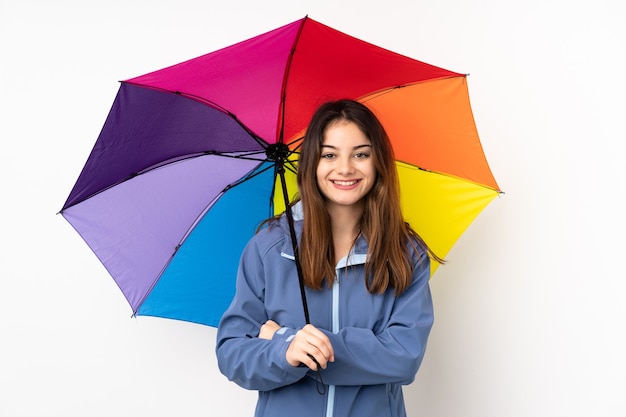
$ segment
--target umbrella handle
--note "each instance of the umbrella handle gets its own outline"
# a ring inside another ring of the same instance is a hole
[[[296,266],[302,302],[306,324],[310,324],[310,320],[308,306],[305,291],[305,287],[302,274],[301,266],[298,253],[298,246],[293,217],[287,191],[287,187],[285,177],[285,171],[282,159],[279,158],[277,165],[286,209],[285,211],[287,218],[289,227]],[[321,372],[321,367],[317,360],[310,354],[308,356],[314,361],[317,366],[315,379],[317,392],[321,395],[324,395],[326,391]]]
[[[287,191],[287,187],[285,177],[285,170],[282,161],[278,161],[278,174],[280,178],[283,195],[286,209],[285,212],[287,217],[296,266],[300,290],[306,325],[310,324],[310,320],[307,301],[305,292],[305,288],[303,279],[301,266],[298,253],[298,246],[293,217]]]

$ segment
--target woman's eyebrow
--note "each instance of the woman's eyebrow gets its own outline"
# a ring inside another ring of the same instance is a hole
[[[352,149],[355,150],[366,147],[370,148],[372,147],[371,144],[361,144],[363,145],[358,145],[353,147]],[[336,146],[327,144],[322,144],[322,148],[338,149]]]

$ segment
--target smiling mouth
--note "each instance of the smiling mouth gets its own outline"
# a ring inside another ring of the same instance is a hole
[[[358,180],[353,180],[347,181],[343,180],[335,180],[331,181],[336,185],[343,186],[351,186],[356,184],[360,181]]]

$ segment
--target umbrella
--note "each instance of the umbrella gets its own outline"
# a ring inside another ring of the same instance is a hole
[[[398,54],[348,35],[307,17],[282,27],[194,59],[121,82],[119,90],[98,139],[60,213],[75,228],[110,273],[131,306],[133,315],[157,316],[216,326],[233,296],[238,259],[244,246],[263,220],[285,210],[296,192],[295,178],[298,146],[314,109],[327,100],[350,98],[363,102],[377,114],[392,139],[401,181],[402,205],[407,219],[437,254],[444,257],[471,222],[500,191],[483,152],[470,107],[466,76]]]

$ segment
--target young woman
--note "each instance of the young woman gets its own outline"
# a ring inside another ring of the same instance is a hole
[[[292,206],[311,324],[305,323],[290,235],[285,215],[273,220],[250,241],[242,254],[234,300],[219,324],[216,349],[220,370],[231,380],[245,388],[260,391],[255,415],[277,417],[336,416],[381,417],[406,415],[401,386],[413,381],[424,355],[428,336],[433,322],[433,307],[429,288],[430,258],[440,261],[403,219],[400,207],[398,179],[391,144],[380,122],[366,106],[350,99],[323,104],[313,116],[302,145],[297,176],[300,200]],[[320,391],[320,375],[325,386]]]

